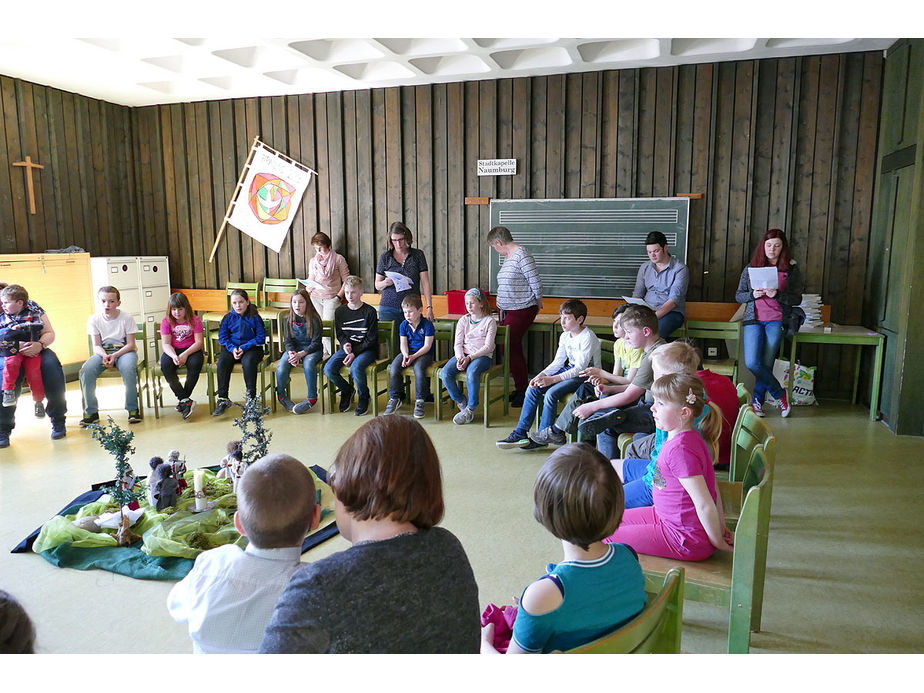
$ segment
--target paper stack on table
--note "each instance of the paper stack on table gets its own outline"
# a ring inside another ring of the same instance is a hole
[[[805,312],[806,318],[803,327],[817,327],[823,324],[821,313],[822,300],[820,294],[812,294],[804,293],[802,303],[798,306]]]

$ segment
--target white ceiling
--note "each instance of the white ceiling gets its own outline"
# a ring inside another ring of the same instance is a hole
[[[320,92],[483,79],[801,55],[886,49],[897,39],[885,38],[672,38],[179,38],[124,36],[117,38],[75,38],[57,37],[18,39],[0,38],[0,73],[123,105],[133,106],[218,99]]]

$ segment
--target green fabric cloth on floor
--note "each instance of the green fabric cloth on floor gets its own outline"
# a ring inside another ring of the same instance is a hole
[[[115,546],[91,548],[80,548],[69,542],[65,542],[39,554],[55,566],[82,570],[101,569],[139,579],[164,580],[179,580],[186,576],[193,567],[194,560],[186,558],[166,557],[151,557],[139,550],[140,542],[130,547]]]

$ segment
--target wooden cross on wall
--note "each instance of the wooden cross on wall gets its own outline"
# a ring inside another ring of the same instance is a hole
[[[27,189],[31,214],[36,214],[34,189],[32,173],[32,169],[43,169],[45,166],[32,162],[32,161],[30,156],[26,156],[25,161],[15,162],[11,165],[18,167],[24,167],[26,175]]]

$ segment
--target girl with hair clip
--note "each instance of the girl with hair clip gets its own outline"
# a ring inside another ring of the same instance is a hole
[[[262,357],[266,334],[263,322],[255,306],[250,302],[248,292],[243,289],[234,289],[231,294],[231,302],[232,310],[222,318],[219,330],[219,342],[222,348],[217,361],[217,401],[213,416],[221,416],[232,404],[228,396],[231,375],[234,365],[241,362],[246,390],[246,398],[251,399],[256,397],[257,368]]]
[[[720,498],[718,494],[710,448],[715,452],[721,429],[721,416],[715,408],[709,407],[699,426],[699,434],[694,428],[694,421],[703,414],[705,393],[702,382],[695,376],[682,373],[662,375],[652,386],[653,404],[651,408],[657,427],[666,431],[668,437],[658,454],[652,489],[653,505],[626,510],[621,527],[605,541],[609,543],[626,543],[640,553],[681,560],[696,561],[710,557],[716,549],[732,552],[732,534],[725,526]]]
[[[439,372],[448,394],[460,410],[453,418],[454,423],[460,425],[471,423],[479,402],[481,374],[491,367],[497,329],[497,323],[490,314],[490,308],[486,295],[478,288],[470,288],[465,295],[465,305],[467,314],[457,322],[454,345],[454,355]],[[464,398],[455,377],[465,372],[468,396]]]
[[[299,289],[292,293],[290,300],[290,311],[284,322],[284,342],[285,352],[279,360],[276,371],[276,384],[278,400],[286,410],[295,414],[305,414],[317,401],[317,365],[323,354],[321,342],[322,329],[321,320],[306,289]],[[307,398],[296,405],[286,393],[291,369],[300,363],[303,369],[307,387]]]
[[[548,565],[546,574],[526,587],[520,599],[507,654],[548,652],[571,649],[595,640],[621,626],[636,616],[646,604],[643,574],[636,554],[630,547],[620,544],[604,544],[603,539],[619,527],[624,507],[622,486],[614,470],[602,453],[585,443],[565,445],[553,453],[538,472],[534,487],[534,517],[561,542],[564,556],[560,563]],[[494,623],[483,626],[481,653],[496,653]]]
[[[187,297],[182,292],[174,292],[169,296],[166,314],[161,323],[160,330],[162,337],[162,353],[160,365],[165,378],[178,401],[177,409],[185,420],[190,417],[195,404],[191,397],[200,375],[204,361],[204,331],[201,318],[195,314]],[[180,384],[177,369],[186,366],[185,383]]]

